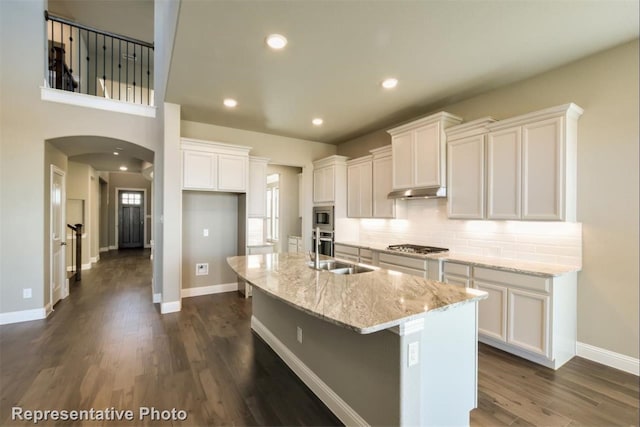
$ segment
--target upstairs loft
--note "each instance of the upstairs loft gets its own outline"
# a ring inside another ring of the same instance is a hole
[[[151,117],[155,117],[153,72],[154,68],[154,47],[152,43],[112,33],[75,22],[49,13],[45,10],[47,54],[45,59],[46,73],[42,90],[42,99],[45,100]]]

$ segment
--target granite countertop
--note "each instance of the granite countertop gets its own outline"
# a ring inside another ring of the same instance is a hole
[[[261,243],[251,243],[246,246],[250,248],[265,247],[274,246],[274,243],[270,242],[263,242]]]
[[[467,289],[410,275],[379,269],[370,272],[351,275],[340,275],[324,271],[317,271],[308,266],[305,254],[297,253],[270,254],[230,257],[226,260],[235,272],[250,283],[271,296],[314,316],[363,334],[371,333],[401,325],[407,321],[423,317],[426,312],[449,309],[458,305],[474,302],[486,298],[487,293],[473,289]]]
[[[369,249],[373,250],[397,255],[423,259],[435,259],[445,261],[458,262],[480,267],[483,267],[506,271],[533,275],[545,277],[553,277],[575,272],[580,271],[582,267],[568,265],[544,263],[497,257],[480,256],[446,252],[430,254],[415,254],[388,250],[386,246],[380,245],[371,245],[354,242],[336,242],[336,244]]]

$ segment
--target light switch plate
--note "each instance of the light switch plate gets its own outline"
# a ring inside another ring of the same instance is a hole
[[[207,229],[203,229],[203,235],[204,237],[208,237],[209,235],[209,230]]]
[[[298,326],[297,329],[297,341],[300,343],[302,343],[303,339],[303,335],[302,328]]]
[[[23,291],[23,299],[27,299],[32,298],[32,288],[24,288]]]

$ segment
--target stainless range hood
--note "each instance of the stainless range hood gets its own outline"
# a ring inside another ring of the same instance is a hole
[[[393,191],[387,195],[387,199],[417,199],[446,198],[446,187],[424,187],[422,188],[415,188],[403,190],[399,190]]]

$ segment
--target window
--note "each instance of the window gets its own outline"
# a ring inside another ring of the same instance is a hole
[[[132,193],[122,192],[121,195],[121,204],[126,205],[140,205],[141,203],[141,194],[139,193]]]
[[[267,241],[279,241],[279,175],[277,174],[267,175],[267,207],[266,230],[266,237]]]

